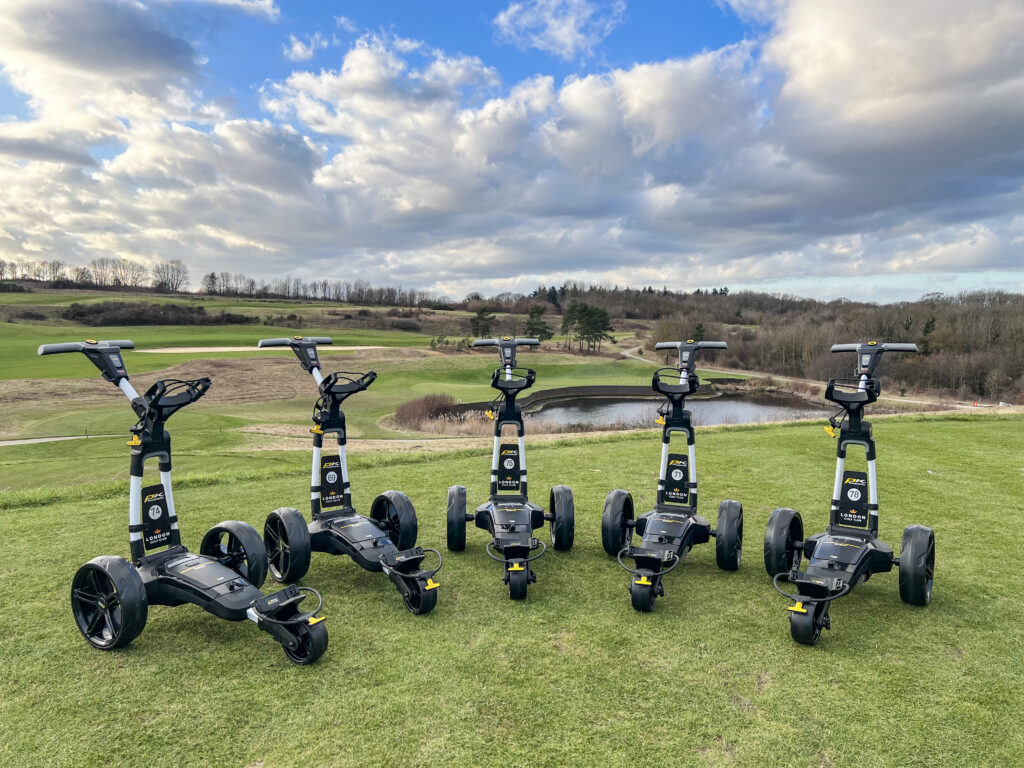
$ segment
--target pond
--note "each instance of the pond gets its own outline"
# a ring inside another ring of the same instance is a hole
[[[691,398],[686,401],[687,409],[692,412],[694,426],[704,426],[824,418],[832,413],[830,408],[790,396],[770,394],[748,394],[743,396],[727,395],[711,398]],[[587,425],[594,428],[653,426],[659,406],[666,400],[651,398],[640,399],[618,398],[582,398],[575,400],[551,400],[530,409],[532,425],[543,426]]]

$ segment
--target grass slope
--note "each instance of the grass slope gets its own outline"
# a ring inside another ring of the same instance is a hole
[[[770,508],[784,503],[803,510],[810,531],[824,528],[831,489],[833,444],[815,424],[699,430],[702,512],[714,521],[714,502],[730,496],[745,503],[746,558],[736,574],[717,571],[711,546],[698,547],[666,583],[667,595],[648,616],[632,611],[626,590],[628,577],[601,549],[599,520],[605,492],[616,487],[632,488],[640,508],[652,504],[659,441],[649,433],[532,448],[530,482],[539,501],[556,482],[571,483],[577,499],[576,547],[569,553],[549,553],[536,564],[539,577],[524,604],[508,601],[496,564],[484,555],[485,533],[472,528],[466,553],[447,554],[438,608],[426,618],[408,615],[387,579],[361,570],[346,559],[317,554],[305,582],[325,592],[332,647],[311,669],[289,665],[275,642],[249,624],[229,625],[191,606],[151,608],[147,629],[128,650],[106,654],[88,647],[75,631],[68,604],[68,586],[77,565],[100,553],[126,553],[126,501],[111,483],[10,494],[0,504],[0,630],[2,766],[165,766],[450,765],[941,766],[1017,764],[1024,748],[1019,709],[1024,686],[1015,538],[1004,534],[1024,499],[1024,439],[1017,418],[947,417],[878,420],[883,538],[897,547],[905,524],[933,525],[938,541],[937,582],[933,606],[922,610],[899,602],[896,574],[879,575],[833,607],[834,628],[817,648],[799,647],[789,639],[784,600],[773,591],[760,563],[761,538]],[[365,511],[375,492],[394,486],[408,491],[418,509],[422,545],[443,546],[445,491],[450,482],[465,482],[473,506],[485,499],[487,457],[477,454],[360,457],[352,470],[357,505]],[[226,517],[259,522],[275,504],[303,505],[307,474],[300,454],[279,467],[183,478],[176,493],[186,543],[196,547],[206,527]]]

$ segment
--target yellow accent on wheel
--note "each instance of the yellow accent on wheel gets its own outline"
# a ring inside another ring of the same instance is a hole
[[[437,588],[441,585],[439,583],[434,581],[431,577],[428,577],[425,587],[426,590],[432,590]]]
[[[808,610],[804,608],[802,602],[797,602],[796,604],[787,608],[788,611],[796,613],[806,614]]]
[[[510,565],[508,570],[511,572],[514,571],[521,571],[525,570],[524,565],[517,563]]]
[[[642,576],[641,578],[634,581],[635,584],[640,585],[647,586],[652,585],[652,583],[647,576]]]
[[[317,617],[311,616],[308,621],[308,624],[312,626],[321,622],[325,620],[326,617],[322,616]]]

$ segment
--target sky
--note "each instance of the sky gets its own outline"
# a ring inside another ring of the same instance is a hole
[[[522,292],[568,280],[686,290],[713,287],[885,302],[976,289],[1024,290],[1024,4],[1017,0],[515,0],[376,0],[5,0],[0,5],[0,259],[61,259],[75,265],[112,254],[146,262],[181,258],[195,283],[206,270],[242,272],[255,277],[333,278],[421,288],[458,299],[469,292]]]

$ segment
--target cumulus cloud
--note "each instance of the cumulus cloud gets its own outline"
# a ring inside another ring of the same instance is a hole
[[[586,56],[622,22],[625,11],[625,0],[615,0],[609,3],[592,2],[588,0],[519,0],[511,3],[495,17],[494,24],[498,39],[513,44],[522,49],[533,48],[550,53],[568,61],[581,56]]]
[[[182,258],[193,268],[393,282],[450,292],[520,290],[566,279],[677,286],[777,284],[779,280],[1021,269],[1024,216],[1024,13],[1018,3],[993,0],[972,5],[930,0],[927,14],[872,0],[837,8],[812,0],[772,3],[762,38],[689,56],[591,72],[559,82],[543,74],[509,84],[482,58],[441,51],[418,41],[364,34],[331,67],[295,70],[260,87],[260,116],[241,118],[202,98],[203,56],[194,43],[138,3],[96,2],[86,11],[74,0],[10,0],[0,12],[2,74],[29,99],[30,118],[0,123],[0,257],[58,257],[77,262],[101,255]],[[114,145],[113,157],[93,150]]]
[[[328,46],[328,40],[318,31],[302,40],[293,34],[289,34],[289,42],[282,46],[285,57],[291,61],[296,62],[305,61],[311,59],[318,50],[326,49]]]

